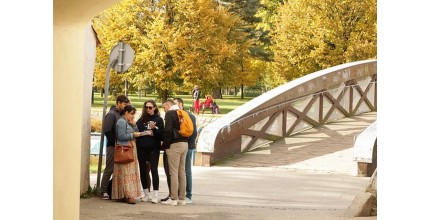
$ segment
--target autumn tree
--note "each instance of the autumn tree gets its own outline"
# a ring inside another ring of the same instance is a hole
[[[276,15],[274,29],[272,30],[274,45],[274,72],[282,76],[288,81],[316,71],[340,64],[350,62],[376,57],[376,0],[365,0],[361,1],[349,0],[340,1],[334,0],[290,0],[281,6]]]
[[[148,87],[140,85],[143,83],[153,85],[159,90],[162,99],[165,100],[171,91],[191,91],[192,85],[198,84],[207,91],[220,87],[236,78],[237,72],[233,71],[240,65],[240,61],[247,58],[246,36],[238,30],[241,21],[239,17],[229,12],[224,8],[219,6],[212,0],[198,0],[190,1],[180,0],[174,1],[170,0],[150,1],[126,0],[104,12],[92,21],[103,46],[98,49],[98,55],[95,85],[101,87],[104,80],[104,72],[107,65],[109,51],[120,39],[129,44],[136,52],[135,61],[129,71],[125,74],[112,77],[112,82],[128,80],[134,88],[141,90]]]
[[[113,94],[126,91],[124,82],[128,80],[130,87],[134,87],[135,76],[142,73],[142,66],[138,56],[144,49],[141,44],[142,38],[143,36],[139,28],[142,24],[142,12],[146,8],[140,2],[139,0],[124,0],[101,13],[92,20],[93,27],[97,34],[97,36],[101,43],[97,48],[97,52],[94,77],[94,86],[98,88],[104,88],[104,86],[106,71],[109,61],[109,56],[112,49],[120,40],[128,44],[134,49],[135,55],[135,59],[131,68],[125,74],[111,74],[110,77],[111,90]]]

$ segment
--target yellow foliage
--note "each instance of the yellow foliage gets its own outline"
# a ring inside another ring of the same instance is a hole
[[[96,119],[92,118],[91,121],[91,132],[97,132],[101,133],[102,124],[102,120],[100,119]]]
[[[376,57],[376,0],[365,0],[361,1],[349,0],[342,1],[332,0],[291,0],[279,7],[275,20],[275,26],[272,33],[274,46],[274,72],[282,76],[288,81],[316,71],[340,64],[365,59],[370,59]]]
[[[246,36],[237,29],[241,21],[239,17],[218,6],[211,0],[197,0],[193,1],[183,0],[173,1],[169,0],[151,1],[125,0],[103,12],[93,20],[93,25],[98,35],[101,45],[97,50],[97,56],[94,85],[100,88],[104,87],[105,74],[109,59],[110,50],[121,40],[130,45],[135,51],[135,59],[133,65],[126,74],[111,74],[110,83],[121,89],[125,78],[136,88],[144,88],[144,84],[154,84],[159,90],[171,90],[176,91],[180,87],[190,90],[195,83],[207,88],[215,88],[225,84],[232,83],[237,78],[235,74],[241,74],[240,69],[248,57],[247,51],[250,43],[245,40]]]

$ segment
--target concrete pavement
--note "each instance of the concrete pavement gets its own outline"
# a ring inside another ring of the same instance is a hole
[[[273,143],[268,147],[234,157],[212,167],[193,167],[193,203],[182,206],[173,207],[161,204],[139,203],[132,205],[110,201],[100,200],[99,198],[81,199],[80,212],[81,219],[319,219],[351,219],[343,215],[355,196],[365,191],[370,178],[365,177],[355,177],[357,169],[356,164],[352,159],[352,139],[355,134],[376,120],[376,113],[367,113],[360,116],[341,120]],[[160,166],[160,197],[165,197],[168,193],[164,170]],[[95,185],[96,175],[91,176],[91,184]],[[374,217],[352,218],[354,219],[377,219]]]

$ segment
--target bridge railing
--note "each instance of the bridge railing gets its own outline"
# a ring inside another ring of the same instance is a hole
[[[208,166],[231,155],[252,150],[265,145],[278,139],[289,136],[310,128],[319,126],[329,122],[363,113],[377,110],[377,60],[367,60],[344,64],[313,73],[284,84],[255,98],[213,122],[204,127],[199,136],[197,146],[196,165]]]

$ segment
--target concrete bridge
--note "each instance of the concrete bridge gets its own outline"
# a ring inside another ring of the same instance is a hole
[[[372,60],[349,63],[322,70],[291,81],[257,97],[203,128],[197,143],[197,165],[209,166],[227,157],[259,148],[282,138],[290,136],[311,128],[320,126],[343,118],[377,110],[377,60]]]

